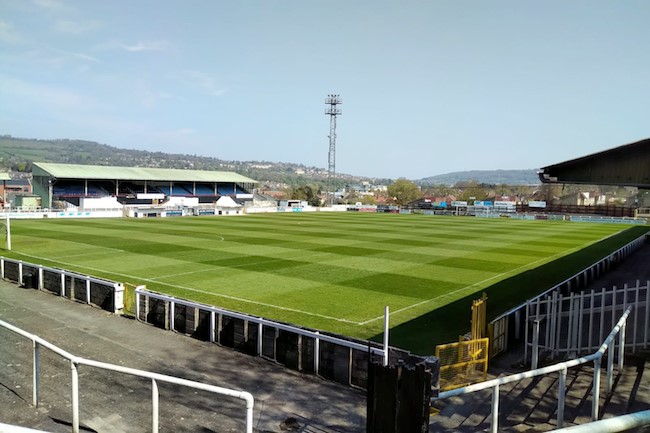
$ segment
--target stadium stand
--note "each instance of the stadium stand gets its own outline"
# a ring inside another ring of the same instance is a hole
[[[251,192],[258,182],[254,180],[233,172],[209,171],[131,167],[121,167],[43,163],[36,162],[33,164],[34,194],[41,198],[41,207],[51,208],[54,203],[67,203],[78,206],[80,197],[116,197],[121,204],[142,204],[142,194],[163,194],[168,197],[198,197],[202,204],[215,203],[220,196],[229,196],[235,199],[252,200]]]
[[[197,184],[196,187],[195,191],[195,195],[201,195],[214,196],[215,192],[214,187],[206,184]]]
[[[218,185],[217,190],[218,188],[218,193],[221,195],[231,195],[236,193],[235,188],[233,185],[225,185],[221,184],[223,185]]]

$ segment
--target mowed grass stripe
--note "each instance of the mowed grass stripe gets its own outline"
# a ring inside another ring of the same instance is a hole
[[[336,332],[349,332],[352,336],[367,337],[380,329],[374,323],[354,328],[349,323],[363,323],[377,316],[386,304],[396,311],[404,309],[395,319],[401,323],[447,303],[468,291],[475,291],[517,272],[595,242],[625,228],[603,225],[537,221],[521,221],[411,215],[323,214],[255,215],[230,218],[206,217],[155,219],[16,221],[13,227],[15,255],[22,252],[55,260],[60,254],[71,267],[102,269],[101,275],[126,275],[132,279],[142,278],[150,288],[177,296],[187,295],[198,301],[208,299],[221,306]],[[322,320],[325,316],[346,321],[342,328],[333,320]]]
[[[341,250],[341,253],[345,254],[356,255],[360,253],[363,254],[370,254],[374,251],[370,250],[357,250],[356,252],[352,252],[352,249],[346,250],[348,251]],[[462,249],[467,250],[467,249],[476,251],[481,249],[477,245],[469,246],[469,248],[465,247],[461,247],[454,245],[447,245],[448,248],[458,248]],[[179,248],[173,248],[174,252],[176,255],[185,253]],[[299,247],[304,248],[304,245],[299,245]],[[408,261],[411,259],[407,257],[406,260]],[[327,251],[327,247],[322,249]],[[515,253],[519,253],[521,251],[515,251]],[[175,234],[177,232],[171,231]],[[526,254],[527,252],[523,253]],[[146,250],[146,245],[145,248]]]

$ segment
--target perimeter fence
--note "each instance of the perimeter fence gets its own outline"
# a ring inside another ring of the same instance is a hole
[[[63,270],[29,263],[17,260],[0,257],[0,277],[18,284],[23,287],[49,291],[71,300],[78,301],[93,305],[113,313],[119,313],[124,307],[124,288],[123,284]]]
[[[371,361],[380,362],[388,355],[390,365],[397,364],[401,360],[407,360],[412,356],[409,352],[370,341],[358,340],[338,335],[292,325],[184,300],[146,290],[142,286],[135,289],[137,320],[165,329],[188,335],[201,340],[215,343],[253,356],[257,356],[274,361],[288,368],[307,374],[311,374],[352,387],[367,389],[368,377],[368,366]]]
[[[113,313],[120,314],[133,311],[138,320],[152,325],[231,348],[244,353],[268,359],[291,369],[357,388],[366,389],[368,380],[368,366],[371,361],[382,363],[397,363],[412,357],[410,352],[389,346],[386,338],[382,344],[309,329],[180,299],[129,286],[129,290],[125,290],[124,284],[63,270],[11,259],[0,257],[0,277],[18,284],[22,287],[47,291],[68,299],[92,305]],[[125,309],[125,301],[129,304]]]
[[[507,350],[509,345],[513,344],[524,336],[526,321],[526,313],[530,305],[536,305],[540,299],[544,299],[553,292],[566,296],[578,289],[586,287],[589,283],[594,281],[647,243],[647,235],[644,234],[595,263],[521,304],[503,313],[488,323],[488,334],[490,338],[490,356],[494,356]]]

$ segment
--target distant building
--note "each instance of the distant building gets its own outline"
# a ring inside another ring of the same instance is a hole
[[[590,206],[603,205],[607,204],[607,196],[596,191],[584,191],[567,195],[560,198],[560,203],[563,204],[585,206]]]
[[[28,179],[12,179],[8,180],[3,180],[0,184],[0,195],[4,197],[4,194],[22,194],[20,193],[28,194],[32,194],[32,185]]]
[[[32,194],[32,186],[29,180],[24,178],[18,179],[11,179],[8,173],[0,173],[0,199],[5,204],[10,203],[15,196],[27,196]]]

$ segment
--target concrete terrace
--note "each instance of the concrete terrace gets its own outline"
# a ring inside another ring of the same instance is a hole
[[[0,319],[39,336],[77,356],[250,392],[255,398],[254,423],[257,432],[281,432],[280,424],[289,417],[296,417],[302,432],[360,432],[365,430],[365,393],[310,376],[306,376],[261,359],[238,353],[228,349],[163,330],[43,292],[20,288],[15,284],[0,282]],[[11,424],[54,432],[71,432],[70,387],[70,364],[47,349],[41,349],[41,407],[31,407],[32,396],[31,391],[32,346],[30,341],[0,327],[0,423]],[[147,380],[80,366],[80,419],[84,431],[111,432],[142,432],[151,430],[151,383]],[[245,403],[241,400],[160,383],[160,432],[238,432],[244,429]]]

